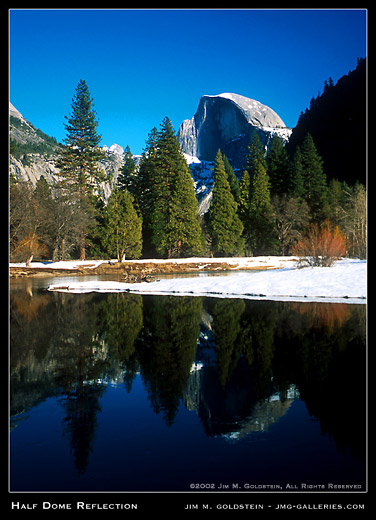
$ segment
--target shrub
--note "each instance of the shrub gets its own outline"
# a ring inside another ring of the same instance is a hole
[[[328,267],[332,266],[334,262],[346,254],[346,241],[344,236],[337,226],[333,228],[329,220],[327,220],[320,226],[316,223],[311,224],[305,237],[294,245],[291,251],[293,255],[299,256],[301,265],[320,266]]]

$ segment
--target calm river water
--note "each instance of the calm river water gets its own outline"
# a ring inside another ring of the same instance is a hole
[[[45,290],[52,279],[25,279],[12,282],[10,288],[10,491],[272,491],[342,490],[366,491],[366,305],[256,301],[238,299],[120,294],[62,294]]]

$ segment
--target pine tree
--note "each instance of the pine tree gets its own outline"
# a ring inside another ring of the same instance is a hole
[[[98,166],[98,162],[106,156],[98,147],[101,137],[97,132],[98,121],[96,119],[96,113],[93,108],[93,100],[90,96],[89,90],[84,80],[80,80],[72,101],[72,114],[65,116],[68,122],[65,126],[67,137],[63,140],[65,144],[59,152],[56,164],[63,179],[61,186],[77,197],[79,206],[83,207],[88,204],[88,198],[92,197],[96,188],[105,179],[103,171]],[[82,230],[80,238],[80,258],[85,260],[85,237],[88,231]]]
[[[152,244],[152,236],[151,223],[154,192],[152,189],[154,181],[154,173],[156,168],[158,131],[154,126],[148,135],[139,165],[137,177],[135,177],[131,192],[135,199],[135,206],[142,216],[143,226],[143,244],[144,256],[154,255],[156,253]]]
[[[135,195],[135,187],[137,180],[137,166],[132,154],[129,146],[127,145],[124,151],[123,156],[123,165],[120,170],[119,175],[117,179],[117,186],[120,191],[127,189],[131,194]]]
[[[224,165],[231,191],[235,201],[239,203],[240,190],[239,187],[239,182],[229,161],[227,157],[223,154],[222,158],[223,158]]]
[[[217,256],[243,254],[244,242],[242,239],[243,225],[237,213],[237,205],[231,192],[221,153],[219,149],[216,155],[214,170],[213,174],[214,178],[213,195],[209,213],[209,225],[211,230],[213,251]]]
[[[258,133],[254,130],[251,141],[248,147],[248,153],[246,159],[246,169],[249,173],[251,180],[256,170],[256,167],[259,163],[266,170],[267,166],[265,156],[265,152],[262,146]]]
[[[303,195],[310,208],[313,221],[322,222],[327,216],[328,209],[327,202],[327,183],[326,176],[323,170],[323,160],[319,155],[311,135],[308,133],[303,141],[301,149],[301,158],[304,187]]]
[[[146,145],[141,158],[139,167],[139,171],[134,183],[133,194],[141,210],[144,219],[149,220],[152,206],[152,191],[151,189],[153,184],[154,172],[156,168],[158,131],[156,127],[153,127],[146,141]]]
[[[241,220],[243,224],[243,234],[245,241],[245,251],[247,255],[250,249],[250,233],[251,229],[250,216],[250,204],[251,184],[251,180],[249,175],[248,170],[244,170],[240,184],[239,191],[239,202],[238,213]]]
[[[299,146],[297,146],[292,160],[292,185],[291,189],[292,191],[292,195],[299,198],[304,199],[304,182],[303,171],[302,156],[301,151]]]
[[[37,182],[33,193],[33,198],[38,201],[39,204],[44,203],[48,205],[52,203],[52,194],[51,189],[46,180],[43,174],[41,176]]]
[[[266,159],[267,171],[270,181],[270,187],[271,195],[281,195],[284,193],[289,193],[291,190],[291,168],[287,152],[282,141],[278,135],[274,134],[270,144]]]
[[[118,261],[122,261],[125,258],[140,258],[142,249],[142,221],[134,207],[134,200],[131,194],[126,190],[120,190],[116,187],[110,197],[106,209],[103,226],[103,242],[109,254],[117,257]]]
[[[268,175],[260,161],[256,166],[254,175],[251,181],[251,185],[249,205],[249,218],[248,222],[249,228],[247,232],[249,239],[249,244],[254,255],[272,254],[276,252],[277,243],[277,239],[275,222],[275,218],[271,202]]]
[[[192,178],[190,174],[188,166],[183,156],[182,167],[177,169],[176,174],[176,181],[174,193],[175,214],[174,216],[176,224],[175,240],[171,243],[176,244],[176,256],[188,256],[201,254],[203,249],[203,240],[202,233],[197,212],[198,205]]]
[[[182,255],[197,254],[202,251],[202,236],[197,213],[197,201],[192,178],[186,161],[184,157],[171,122],[166,116],[161,125],[161,129],[158,135],[156,154],[154,161],[150,187],[152,208],[151,212],[150,227],[152,231],[152,241],[158,254],[169,258]]]
[[[329,211],[328,216],[332,224],[340,226],[346,215],[345,208],[350,190],[346,182],[342,182],[336,179],[332,179],[329,183],[328,188],[328,203]]]
[[[104,180],[103,172],[98,166],[98,161],[105,158],[105,153],[98,147],[101,137],[97,132],[98,121],[96,119],[96,113],[93,108],[93,100],[90,96],[88,88],[84,80],[80,80],[72,101],[72,113],[70,117],[66,116],[68,123],[64,125],[68,136],[62,141],[66,144],[61,150],[57,162],[57,166],[60,170],[61,175],[66,179],[73,190],[91,194],[98,184]]]

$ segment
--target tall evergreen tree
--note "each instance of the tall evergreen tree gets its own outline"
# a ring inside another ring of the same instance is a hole
[[[137,213],[133,205],[134,200],[131,194],[126,190],[120,190],[116,187],[110,197],[106,208],[103,226],[103,242],[109,254],[117,257],[118,261],[122,261],[124,257],[137,259],[141,256],[142,246],[142,222],[141,218]]]
[[[197,212],[197,201],[194,189],[194,184],[171,122],[166,116],[162,123],[157,142],[157,151],[151,179],[151,201],[152,207],[151,212],[150,227],[152,231],[152,241],[158,254],[169,258],[182,255],[197,254],[202,251],[202,237]]]
[[[328,192],[326,176],[323,170],[323,161],[318,153],[311,135],[308,133],[304,139],[301,149],[301,157],[302,171],[304,186],[303,196],[310,208],[312,219],[321,223],[327,217],[328,209]]]
[[[297,146],[293,157],[291,166],[292,172],[292,183],[291,190],[293,196],[303,199],[304,197],[304,180],[303,171],[302,156],[301,151],[299,146]]]
[[[333,179],[329,182],[328,189],[328,200],[329,212],[328,216],[331,222],[335,226],[341,226],[345,218],[346,213],[345,209],[348,199],[350,193],[350,189],[346,182],[341,182],[337,179]]]
[[[148,135],[139,165],[137,177],[135,177],[131,192],[135,198],[135,203],[136,207],[142,216],[143,226],[143,254],[147,256],[156,254],[152,243],[152,236],[151,223],[154,192],[153,188],[154,178],[154,174],[156,167],[158,141],[158,130],[154,126]]]
[[[237,205],[231,192],[221,152],[218,150],[215,161],[214,170],[214,178],[213,195],[209,213],[209,225],[211,230],[213,251],[217,255],[230,255],[243,254],[244,246],[244,242],[242,239],[243,225],[237,213]]]
[[[281,195],[284,193],[289,193],[291,190],[291,169],[288,154],[282,141],[278,135],[274,134],[270,144],[266,159],[267,171],[270,181],[271,195]]]
[[[255,172],[258,164],[259,164],[266,170],[267,166],[265,156],[265,152],[262,146],[258,133],[254,130],[250,143],[248,147],[248,153],[246,159],[246,169],[249,173],[251,180]]]
[[[76,196],[80,208],[88,205],[88,198],[92,197],[96,188],[105,178],[103,171],[98,166],[98,162],[106,156],[98,145],[102,138],[97,132],[98,121],[96,119],[96,113],[93,108],[93,100],[90,95],[88,87],[84,80],[80,80],[72,101],[72,112],[69,117],[65,116],[68,122],[64,125],[68,136],[63,140],[65,144],[60,150],[56,163],[64,182],[60,185]],[[85,237],[88,231],[82,230],[80,238],[80,258],[85,260]]]
[[[243,234],[245,241],[245,252],[247,256],[250,252],[250,247],[251,239],[250,235],[251,231],[250,212],[251,181],[250,176],[248,170],[244,170],[240,184],[239,191],[239,202],[238,213],[241,220],[243,224]]]
[[[124,151],[123,156],[123,165],[120,170],[119,175],[117,181],[117,186],[120,191],[126,189],[134,195],[135,187],[137,180],[137,166],[132,154],[129,146],[127,145]]]
[[[84,80],[80,80],[72,101],[72,112],[69,117],[65,116],[68,122],[64,124],[68,136],[63,141],[66,145],[60,150],[56,164],[59,169],[61,174],[66,180],[68,185],[75,191],[92,194],[97,185],[104,180],[103,170],[98,167],[98,161],[105,158],[105,154],[98,146],[101,140],[101,136],[97,132],[98,121],[96,119],[96,113],[93,107],[93,100],[90,96],[88,86]]]
[[[153,194],[151,189],[154,181],[154,172],[156,168],[157,153],[158,143],[157,144],[158,136],[158,131],[156,127],[153,127],[146,141],[146,145],[141,157],[138,174],[135,180],[135,184],[133,189],[136,200],[141,209],[143,216],[143,218],[149,221],[153,201],[152,198]]]
[[[222,158],[223,158],[224,165],[231,191],[235,201],[239,204],[239,198],[240,194],[239,183],[238,179],[235,174],[233,169],[227,157],[223,154]]]
[[[249,218],[248,223],[249,227],[247,234],[249,238],[252,255],[272,254],[276,252],[277,242],[277,238],[275,222],[275,218],[271,202],[268,176],[261,162],[256,165],[254,174],[251,183],[249,206]]]

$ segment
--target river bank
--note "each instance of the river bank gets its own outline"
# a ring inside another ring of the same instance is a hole
[[[108,280],[104,281],[98,280],[78,282],[68,282],[50,285],[49,290],[74,293],[89,292],[128,292],[144,294],[167,295],[208,296],[228,298],[267,299],[282,301],[304,301],[358,303],[364,304],[367,300],[367,260],[351,259],[341,259],[331,267],[312,267],[298,268],[295,263],[290,262],[290,266],[254,270],[252,275],[248,269],[233,268],[231,273],[215,276],[175,277],[157,279],[151,276],[150,283],[131,283],[127,280],[117,281]]]
[[[265,256],[261,257],[208,258],[155,259],[133,260],[122,262],[111,260],[64,261],[56,262],[32,262],[29,267],[24,263],[9,263],[9,274],[10,278],[30,277],[67,276],[107,275],[122,276],[139,280],[149,276],[206,271],[256,270],[275,269],[294,266],[299,259],[295,257]]]

